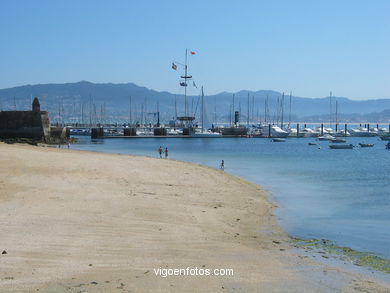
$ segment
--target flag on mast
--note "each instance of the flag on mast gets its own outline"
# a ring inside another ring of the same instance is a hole
[[[172,68],[173,70],[177,70],[177,65],[174,63],[172,63]]]
[[[195,55],[197,53],[193,51],[190,51],[190,52],[191,55]]]

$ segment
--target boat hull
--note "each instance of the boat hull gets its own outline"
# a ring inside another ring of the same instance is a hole
[[[219,133],[195,133],[189,136],[192,136],[190,137],[197,138],[219,138],[223,136]]]
[[[353,147],[353,145],[351,144],[338,144],[334,145],[329,145],[329,148],[334,149],[352,149]]]

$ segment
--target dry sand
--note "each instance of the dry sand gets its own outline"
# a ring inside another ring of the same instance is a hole
[[[268,201],[265,193],[257,186],[223,172],[202,166],[169,160],[109,154],[83,152],[31,146],[0,144],[0,251],[6,250],[7,254],[0,254],[0,292],[292,292],[390,292],[388,285],[355,273],[348,272],[305,258],[290,247],[286,233],[278,226],[272,214],[273,204]],[[154,270],[160,268],[232,268],[235,276],[170,276],[165,278],[155,275]]]

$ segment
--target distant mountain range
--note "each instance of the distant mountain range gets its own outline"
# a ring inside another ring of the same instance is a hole
[[[79,121],[83,119],[86,123],[90,120],[99,121],[126,121],[130,119],[134,121],[153,121],[156,117],[155,112],[159,109],[161,119],[167,121],[175,116],[176,109],[179,116],[184,114],[184,97],[167,92],[161,92],[138,86],[132,83],[118,84],[107,83],[99,84],[83,81],[75,83],[26,85],[0,90],[0,110],[25,110],[30,108],[32,97],[39,97],[41,104],[41,109],[48,110],[52,121]],[[263,120],[274,121],[282,119],[305,122],[322,122],[336,119],[336,100],[338,105],[338,121],[343,122],[375,122],[386,123],[390,121],[390,99],[360,100],[353,100],[343,97],[333,97],[316,98],[291,97],[291,117],[290,113],[290,97],[286,94],[282,99],[282,93],[270,90],[250,91],[242,90],[234,94],[234,110],[241,112],[242,120],[246,121],[248,110],[248,94],[249,96],[249,116],[251,121]],[[228,122],[232,115],[233,93],[222,92],[216,95],[205,96],[205,105],[208,121]],[[199,118],[200,112],[200,100],[198,96],[188,96],[189,111]]]

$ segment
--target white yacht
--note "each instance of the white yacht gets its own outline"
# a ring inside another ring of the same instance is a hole
[[[302,132],[304,137],[318,137],[319,135],[319,133],[314,130],[310,128],[307,128],[307,127],[303,129]]]
[[[300,132],[298,134],[298,132],[297,128],[288,128],[286,131],[290,134],[287,136],[292,137],[304,137],[304,133]]]
[[[183,131],[180,129],[171,128],[167,131],[167,135],[172,136],[174,136],[183,135]]]
[[[199,131],[195,131],[192,135],[191,133],[191,137],[202,138],[215,138],[222,137],[222,134],[217,132],[213,132],[209,130],[203,130]]]
[[[350,132],[349,134],[348,129],[346,132],[343,128],[342,130],[339,130],[336,134],[335,132],[334,136],[339,137],[346,137],[350,136]]]
[[[360,128],[354,128],[350,130],[350,132],[351,136],[362,137],[370,137],[375,136],[378,134],[374,132],[370,132],[369,129],[362,127],[358,127]]]
[[[269,125],[265,125],[261,127],[262,135],[265,137],[284,138],[288,137],[290,133],[280,128],[279,126],[273,125],[270,128]]]
[[[335,137],[327,133],[322,136],[320,136],[316,139],[318,140],[323,141],[330,141],[335,139]]]
[[[289,133],[281,128],[277,126],[272,126],[271,129],[271,133],[272,137],[274,137],[283,138],[288,137]]]

